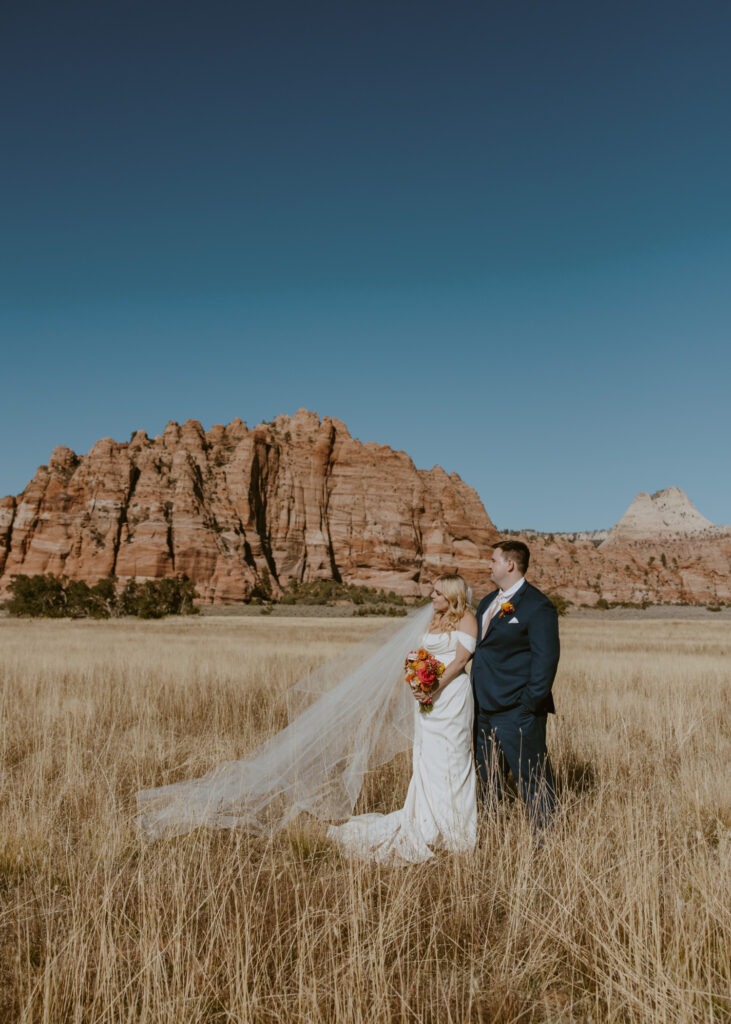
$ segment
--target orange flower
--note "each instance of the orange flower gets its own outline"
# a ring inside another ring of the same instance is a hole
[[[509,601],[501,603],[500,607],[501,609],[500,613],[499,618],[501,618],[506,614],[510,614],[515,612],[514,605]]]
[[[428,659],[428,653],[425,648],[420,648],[417,653],[418,659],[422,661]]]
[[[419,660],[414,666],[417,673],[424,671],[426,667],[426,660]]]

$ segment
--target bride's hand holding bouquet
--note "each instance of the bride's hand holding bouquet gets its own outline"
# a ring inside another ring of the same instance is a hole
[[[433,708],[433,700],[439,691],[440,679],[445,670],[445,665],[427,652],[423,647],[415,651],[410,651],[405,660],[405,680],[410,687],[419,705],[419,713],[430,713]]]

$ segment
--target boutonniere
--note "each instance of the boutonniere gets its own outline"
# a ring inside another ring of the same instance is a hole
[[[501,618],[506,614],[511,614],[515,612],[515,607],[510,601],[506,601],[501,603],[500,607],[500,611],[499,618]]]

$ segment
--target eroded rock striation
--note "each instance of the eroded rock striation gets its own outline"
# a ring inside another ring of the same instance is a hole
[[[557,592],[576,605],[594,605],[601,599],[609,602],[643,604],[701,604],[714,606],[731,603],[731,531],[718,529],[718,533],[712,537],[661,539],[648,538],[607,545],[584,540],[573,542],[560,535],[539,535],[525,538],[531,549],[531,580],[542,589]]]
[[[6,592],[12,574],[54,573],[91,581],[111,574],[123,579],[185,574],[194,581],[203,600],[240,602],[269,576],[275,593],[292,580],[339,579],[417,596],[436,572],[456,569],[482,590],[488,585],[490,544],[498,536],[476,492],[455,475],[440,469],[418,470],[406,453],[352,438],[343,422],[301,410],[293,417],[283,416],[249,430],[240,419],[204,432],[199,422],[171,423],[153,440],[140,430],[126,444],[103,438],[83,457],[59,446],[19,497],[0,500],[0,588]]]
[[[250,429],[240,419],[204,432],[199,422],[171,423],[153,440],[140,430],[126,444],[103,438],[83,457],[60,446],[19,496],[0,499],[0,594],[6,593],[13,574],[55,573],[92,582],[103,576],[148,578],[187,574],[204,601],[231,602],[246,600],[269,579],[274,595],[292,580],[338,579],[416,596],[428,592],[430,582],[439,571],[461,571],[480,596],[491,589],[488,564],[492,544],[499,536],[476,492],[457,476],[440,469],[418,470],[406,453],[352,438],[343,422],[302,410]],[[532,551],[530,579],[547,592],[556,591],[575,604],[593,605],[599,602],[731,603],[731,530],[709,523],[678,488],[669,488],[652,495],[640,494],[613,530],[570,534],[508,533],[525,539]]]

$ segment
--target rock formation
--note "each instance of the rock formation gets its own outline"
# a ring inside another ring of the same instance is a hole
[[[717,529],[718,533],[711,537],[669,539],[647,539],[598,545],[586,540],[573,542],[558,534],[524,537],[531,548],[531,578],[542,590],[558,592],[575,605],[594,605],[601,599],[611,602],[686,604],[708,604],[731,603],[731,531]]]
[[[573,603],[593,605],[600,599],[612,602],[689,604],[698,603],[715,605],[731,602],[731,529],[716,525],[701,515],[683,491],[675,486],[652,494],[639,493],[612,530],[570,534],[524,534],[532,549],[533,580],[545,589],[557,591]]]
[[[342,422],[301,410],[293,417],[282,416],[250,430],[240,419],[204,432],[198,422],[171,423],[153,440],[140,430],[126,444],[103,438],[83,457],[64,447],[57,447],[20,496],[0,499],[0,594],[5,594],[13,574],[55,573],[91,581],[114,574],[121,580],[187,574],[205,601],[244,601],[269,578],[275,596],[291,580],[339,579],[415,596],[428,592],[430,579],[441,570],[462,571],[480,596],[491,589],[488,565],[491,544],[499,537],[476,492],[459,478],[440,469],[418,470],[405,452],[353,439]],[[652,495],[640,494],[613,530],[571,534],[509,533],[526,540],[532,551],[530,578],[545,591],[556,591],[575,604],[595,605],[597,601],[719,604],[731,602],[731,530],[711,524],[676,487]]]
[[[283,416],[250,430],[240,419],[204,432],[199,422],[171,423],[152,441],[140,430],[126,444],[103,438],[83,457],[64,447],[55,449],[47,466],[41,466],[21,496],[0,501],[0,588],[6,592],[12,574],[55,573],[90,581],[113,574],[121,580],[185,574],[194,581],[203,600],[236,602],[247,598],[268,574],[275,592],[289,582],[333,578],[418,596],[436,572],[456,568],[483,590],[487,584],[490,543],[498,536],[476,492],[455,475],[438,468],[418,471],[406,453],[353,439],[342,422],[300,410],[293,418]]]
[[[623,541],[673,539],[716,535],[720,530],[699,512],[684,492],[675,486],[650,494],[643,492],[638,493],[622,517],[610,532],[605,543],[612,544]]]

